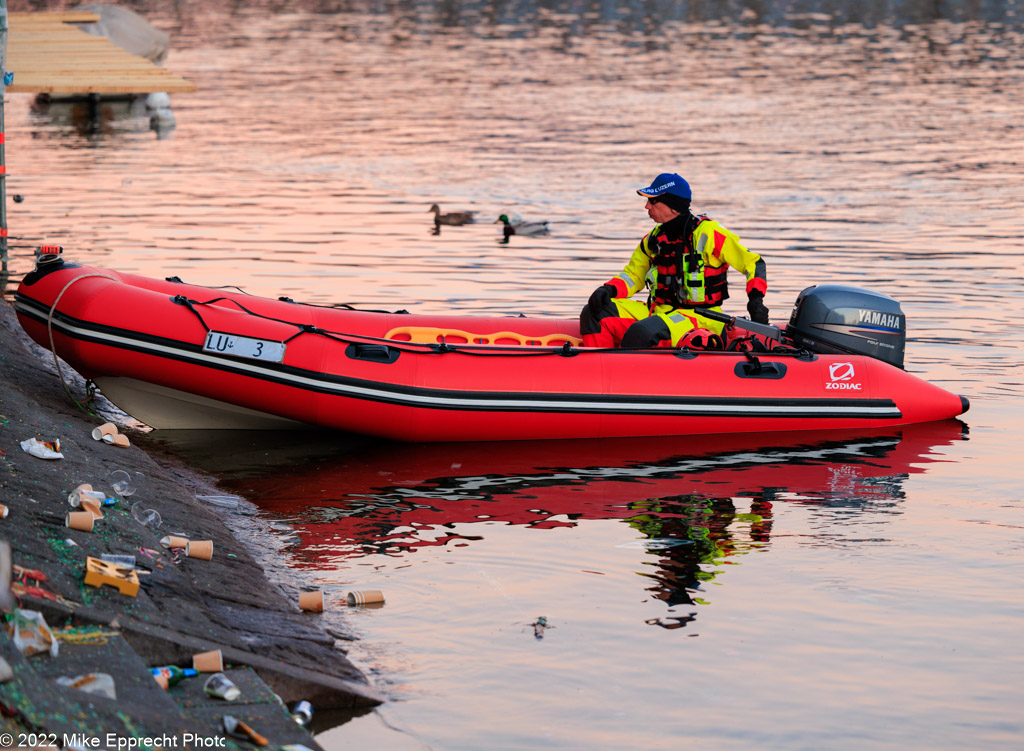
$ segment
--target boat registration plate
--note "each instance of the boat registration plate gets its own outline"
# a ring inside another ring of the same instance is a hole
[[[213,331],[209,331],[203,346],[204,351],[271,362],[283,362],[286,345],[282,342],[259,339]]]

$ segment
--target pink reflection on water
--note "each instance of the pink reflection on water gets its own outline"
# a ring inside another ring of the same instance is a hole
[[[181,2],[169,67],[199,84],[196,94],[172,97],[178,127],[158,140],[145,119],[111,110],[95,127],[72,109],[34,110],[27,94],[7,96],[7,190],[26,199],[9,207],[14,277],[29,270],[34,245],[57,241],[72,259],[132,272],[315,302],[440,312],[574,316],[595,285],[619,270],[649,224],[634,189],[668,167],[689,177],[697,208],[722,221],[768,260],[772,319],[782,324],[801,288],[833,281],[875,289],[901,300],[909,321],[908,369],[972,400],[970,445],[943,435],[863,454],[785,459],[751,466],[676,467],[646,444],[626,463],[619,452],[483,456],[465,448],[369,452],[277,470],[297,491],[262,478],[233,485],[260,498],[266,515],[296,515],[297,544],[283,552],[294,570],[343,586],[371,582],[388,590],[387,607],[369,613],[327,613],[364,635],[362,656],[400,701],[387,710],[436,748],[636,747],[692,738],[725,747],[795,747],[823,737],[842,748],[861,748],[867,737],[892,746],[1013,745],[1021,690],[1012,670],[1018,615],[1020,396],[1024,394],[1022,273],[1020,27],[923,19],[903,29],[810,18],[783,29],[756,15],[737,23],[666,23],[655,34],[586,19],[587,30],[568,34],[551,15],[534,25],[496,23],[483,37],[454,25],[441,33],[395,5],[390,14],[307,13],[301,2],[287,14]],[[667,523],[694,529],[691,495],[731,501],[709,532],[731,555],[674,559],[663,550],[619,546],[654,540]],[[552,222],[551,234],[498,245],[497,214],[511,209]],[[477,210],[481,222],[432,235],[428,207]],[[542,614],[556,627],[538,642],[527,625]],[[770,516],[751,508],[775,488]],[[343,725],[331,748],[348,745]]]

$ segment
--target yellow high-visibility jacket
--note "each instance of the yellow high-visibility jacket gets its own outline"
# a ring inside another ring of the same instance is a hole
[[[659,289],[659,270],[655,263],[657,243],[678,243],[682,238],[673,238],[663,230],[664,224],[657,225],[642,238],[622,272],[606,283],[616,287],[616,298],[629,298],[646,286],[650,293],[648,304],[652,311],[657,307],[681,308],[717,307],[728,297],[727,270],[731,267],[744,274],[746,281],[746,292],[756,288],[765,294],[767,288],[765,264],[759,254],[749,251],[739,240],[738,236],[717,222],[700,216],[699,223],[692,233],[693,248],[700,248],[703,236],[704,300],[677,299],[672,302],[655,300]],[[682,270],[670,269],[681,274]]]

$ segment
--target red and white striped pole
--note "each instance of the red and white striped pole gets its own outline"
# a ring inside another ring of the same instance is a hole
[[[0,261],[4,273],[8,271],[8,233],[6,207],[6,175],[4,110],[7,79],[6,59],[8,31],[8,21],[7,0],[0,0]]]

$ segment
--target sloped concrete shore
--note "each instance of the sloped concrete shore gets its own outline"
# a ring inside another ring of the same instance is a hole
[[[252,738],[228,736],[224,730],[224,714],[242,721],[274,747],[289,744],[316,745],[308,731],[293,721],[288,708],[303,699],[317,710],[365,711],[383,700],[337,645],[338,639],[320,627],[315,614],[300,612],[293,596],[271,583],[256,559],[210,506],[196,497],[218,493],[211,479],[156,451],[144,451],[145,437],[121,425],[132,446],[122,448],[92,439],[91,431],[106,420],[102,410],[94,416],[74,404],[86,396],[79,377],[62,364],[60,376],[50,354],[27,339],[6,301],[0,307],[0,496],[9,513],[0,520],[0,539],[10,543],[16,601],[8,607],[41,612],[58,639],[59,653],[24,656],[6,631],[0,632],[0,654],[12,668],[13,677],[0,684],[1,728],[10,733],[54,733],[59,746],[69,732],[103,740],[98,747],[121,744],[120,738],[163,738],[165,748],[252,747]],[[221,649],[227,674],[243,692],[231,703],[203,693],[204,674],[186,679],[164,692],[151,676],[150,667],[168,665],[191,667],[193,654]],[[82,482],[113,496],[108,477],[117,468],[140,479],[137,493],[103,509],[91,532],[65,527],[69,493]],[[140,585],[134,597],[109,584],[98,587],[84,583],[86,559],[106,554],[135,555]],[[102,672],[113,676],[116,700],[61,685],[55,679]],[[212,559],[192,558],[160,545],[162,536],[181,533],[193,540],[213,541]],[[61,459],[41,459],[22,450],[21,442],[60,440]],[[136,502],[162,516],[159,528],[142,525],[130,509]]]

